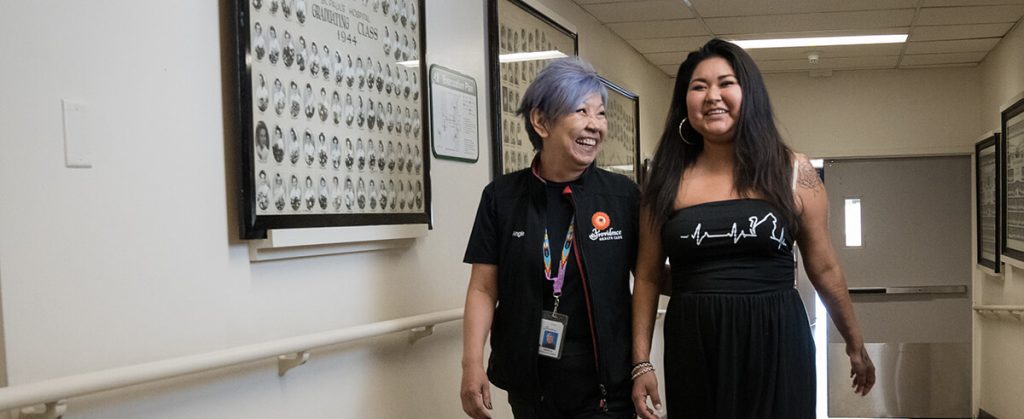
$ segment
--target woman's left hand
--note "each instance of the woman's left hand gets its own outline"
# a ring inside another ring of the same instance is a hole
[[[864,346],[860,345],[856,348],[847,347],[847,351],[851,364],[851,368],[852,386],[855,390],[855,394],[867,395],[875,383],[875,368]]]

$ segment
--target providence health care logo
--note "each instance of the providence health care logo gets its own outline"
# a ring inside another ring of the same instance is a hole
[[[591,220],[593,227],[593,229],[589,236],[590,240],[595,241],[623,240],[623,235],[622,230],[616,230],[611,227],[611,220],[607,213],[600,211],[593,213]]]

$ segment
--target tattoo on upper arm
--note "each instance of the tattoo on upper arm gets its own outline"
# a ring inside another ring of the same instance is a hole
[[[808,162],[800,162],[798,177],[798,185],[803,188],[810,190],[816,194],[823,190],[823,185],[815,168]]]

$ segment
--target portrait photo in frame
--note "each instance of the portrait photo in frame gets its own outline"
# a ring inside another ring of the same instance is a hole
[[[233,0],[237,77],[236,101],[239,131],[241,239],[262,239],[272,229],[400,224],[430,224],[429,143],[429,119],[425,64],[420,62],[425,55],[424,0]]]
[[[528,167],[532,161],[534,151],[527,134],[523,118],[515,114],[522,95],[541,69],[553,58],[560,56],[577,56],[578,38],[576,34],[522,0],[488,0],[488,62],[491,82],[489,88],[491,111],[493,173],[494,177]],[[546,53],[550,54],[522,55],[526,53]]]
[[[639,99],[637,95],[602,77],[601,78],[608,91],[608,100],[605,107],[608,130],[599,155],[596,160],[597,166],[609,171],[625,175],[635,182],[639,182],[641,173],[639,149],[640,134],[639,117]]]
[[[1024,99],[1020,99],[1005,109],[1001,113],[1002,150],[1000,158],[1001,172],[1001,238],[1002,256],[1010,258],[1020,262],[1024,262]]]
[[[999,133],[995,133],[975,144],[976,197],[977,264],[995,273],[1000,273],[1000,226],[1000,218],[1001,207],[999,203],[1001,196],[999,192],[1001,186],[1000,175],[1000,167],[1001,145]]]

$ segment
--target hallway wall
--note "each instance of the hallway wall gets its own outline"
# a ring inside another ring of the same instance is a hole
[[[431,161],[435,229],[406,249],[250,263],[246,243],[237,240],[235,129],[232,118],[229,17],[227,1],[138,2],[134,1],[76,2],[43,0],[28,2],[4,2],[0,16],[0,49],[5,56],[0,85],[0,126],[4,127],[0,164],[0,270],[7,373],[11,385],[204,352],[462,306],[469,269],[460,262],[481,189],[490,179],[486,97],[479,97],[480,163]],[[271,361],[72,399],[66,418],[310,417],[461,418],[459,401],[461,321],[439,326],[434,335],[411,346],[401,334],[313,352],[310,363],[279,378]],[[641,95],[641,109],[663,109],[669,79],[568,0],[542,0],[580,30],[581,50],[604,75]],[[479,86],[485,86],[484,1],[428,0],[427,60],[476,77]],[[60,98],[82,100],[89,106],[80,134],[95,141],[92,169],[65,169]],[[503,393],[495,390],[496,417],[510,417]],[[651,120],[662,118],[654,111],[643,113],[644,137],[650,137]]]
[[[999,418],[1024,419],[1024,401],[1020,396],[1020,389],[1024,387],[1024,363],[1019,361],[1024,350],[1024,326],[1018,321],[988,319],[975,315],[975,365],[979,367],[975,384],[979,406]],[[1000,110],[1024,93],[1024,30],[1019,23],[996,47],[979,66],[982,80],[981,125],[976,139],[980,139],[984,131],[1000,131]],[[1003,265],[1003,278],[988,276],[979,269],[975,269],[974,276],[976,294],[975,304],[992,304],[1019,305],[1024,304],[1024,264],[1018,263],[1014,267],[1008,263]]]
[[[980,79],[976,68],[938,68],[933,69],[854,71],[836,71],[832,77],[811,78],[805,73],[769,74],[765,76],[782,135],[791,147],[812,157],[846,157],[966,153],[973,152],[973,141],[979,134]]]

